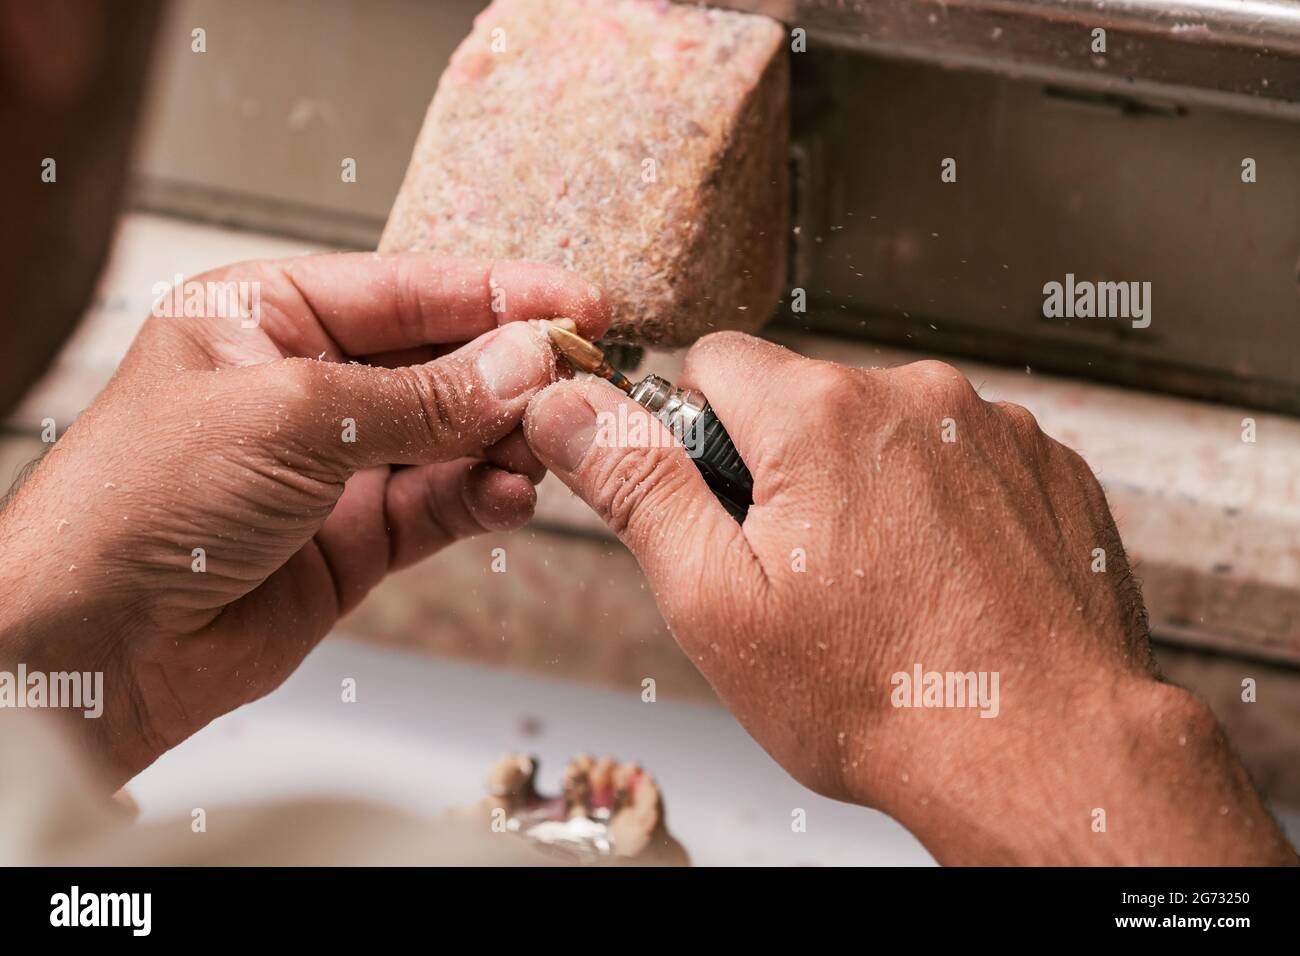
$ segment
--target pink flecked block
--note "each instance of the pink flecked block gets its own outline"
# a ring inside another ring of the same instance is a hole
[[[769,317],[783,291],[788,231],[788,63],[784,29],[768,18],[649,0],[494,0],[459,47],[439,84],[381,241],[380,252],[427,251],[475,257],[531,259],[565,266],[602,285],[611,303],[614,340],[670,347],[684,345],[717,328],[754,330]]]

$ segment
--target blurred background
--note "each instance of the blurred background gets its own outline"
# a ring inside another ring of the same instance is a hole
[[[808,311],[780,310],[768,334],[807,354],[862,366],[891,365],[934,354],[958,365],[987,398],[1025,404],[1048,432],[1084,454],[1102,480],[1145,589],[1161,666],[1211,705],[1295,841],[1300,829],[1300,254],[1300,19],[1293,4],[1263,2],[1249,24],[1215,4],[1028,2],[998,4],[731,0],[721,5],[767,13],[808,30],[810,52],[793,56],[789,286],[807,289]],[[189,812],[198,779],[211,800],[298,794],[363,796],[426,812],[478,798],[488,764],[509,749],[540,754],[543,784],[556,785],[565,759],[581,750],[641,761],[661,782],[671,827],[699,863],[928,863],[926,851],[883,815],[822,801],[793,783],[740,731],[669,637],[634,561],[559,483],[547,479],[528,530],[466,542],[384,583],[282,690],[217,722],[146,771],[130,787],[147,816]],[[161,30],[129,205],[93,309],[51,373],[2,432],[0,479],[9,480],[40,451],[41,419],[71,420],[105,383],[152,304],[152,286],[232,261],[375,246],[442,68],[484,4],[471,0],[182,0],[172,3]],[[1153,324],[1044,319],[1042,284],[1069,274],[1099,280],[1152,282]],[[648,353],[640,367],[673,375],[680,355]],[[1106,23],[1108,56],[1090,54],[1087,23]],[[960,156],[958,183],[941,184],[938,164]],[[357,703],[340,701],[343,679],[357,680]],[[790,832],[795,808],[808,811],[807,833]],[[341,181],[340,163],[356,160],[356,182]],[[1243,159],[1255,160],[1258,181],[1242,182]],[[505,548],[507,572],[492,571],[495,548]],[[1245,679],[1259,688],[1255,703],[1241,700]],[[644,679],[655,680],[656,701],[642,701]],[[206,51],[193,51],[193,30],[204,30]]]

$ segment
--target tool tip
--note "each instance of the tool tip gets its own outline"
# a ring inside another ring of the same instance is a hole
[[[554,347],[579,370],[591,372],[599,368],[604,361],[604,355],[596,346],[579,336],[573,331],[554,321],[548,323],[547,334]],[[571,325],[573,320],[566,320]]]

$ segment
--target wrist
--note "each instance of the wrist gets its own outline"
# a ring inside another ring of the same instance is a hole
[[[91,561],[78,558],[78,549],[71,535],[60,541],[62,528],[56,524],[44,529],[38,517],[29,514],[21,497],[0,514],[0,540],[3,544],[3,558],[0,565],[0,661],[33,663],[34,658],[44,658],[54,654],[64,658],[79,657],[78,649],[92,621],[101,633],[106,625],[102,611],[91,607],[96,603],[94,575],[86,573]]]
[[[1294,862],[1296,856],[1263,806],[1209,709],[1189,692],[1148,678],[1133,678],[1051,696],[1052,704],[1027,713],[1004,707],[1003,719],[980,721],[964,735],[953,734],[931,747],[910,747],[913,768],[897,772],[900,783],[873,804],[905,824],[944,864],[1115,865],[1257,864]]]
[[[132,735],[120,733],[122,701],[127,698],[117,645],[124,631],[122,596],[114,596],[91,569],[99,565],[94,555],[80,551],[76,533],[64,535],[42,516],[33,517],[18,499],[0,515],[0,540],[3,544],[3,558],[0,562],[0,671],[6,672],[8,692],[2,706],[33,709],[38,716],[53,717],[80,747],[95,758],[110,785],[117,786],[131,774],[127,766],[143,766],[150,760],[134,754],[125,762],[121,751],[131,748]]]

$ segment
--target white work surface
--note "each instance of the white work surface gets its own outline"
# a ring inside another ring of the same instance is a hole
[[[192,807],[299,796],[359,797],[426,814],[481,798],[486,768],[506,751],[528,751],[541,757],[540,788],[555,791],[566,759],[580,751],[640,761],[658,780],[665,797],[670,827],[698,865],[903,865],[932,863],[930,856],[901,826],[882,814],[820,798],[791,780],[720,707],[664,701],[643,704],[638,693],[609,691],[365,645],[335,637],[324,642],[280,690],[217,721],[160,759],[128,785],[145,819],[190,815]],[[357,702],[342,703],[340,683],[349,676],[357,681]],[[807,832],[794,833],[791,824],[794,808],[806,810]]]

